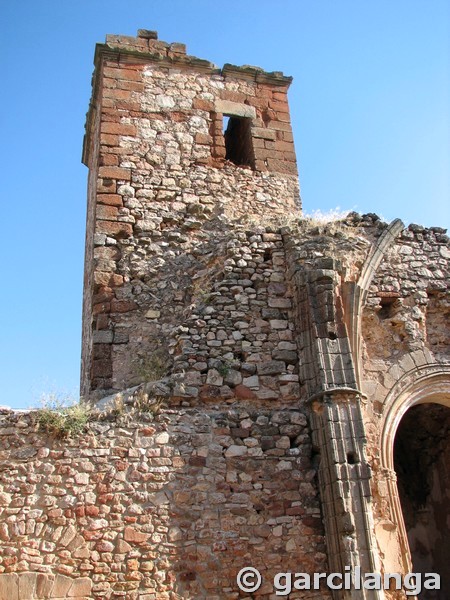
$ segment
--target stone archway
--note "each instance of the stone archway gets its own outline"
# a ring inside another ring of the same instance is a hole
[[[446,424],[450,414],[450,369],[447,365],[427,364],[405,373],[391,390],[384,403],[381,442],[381,462],[387,486],[389,500],[390,520],[395,528],[401,567],[404,572],[420,572],[422,567],[426,567],[426,572],[434,572],[428,567],[433,566],[435,572],[446,573],[438,566],[444,557],[439,549],[441,559],[427,555],[427,548],[431,545],[435,529],[436,515],[430,515],[435,508],[433,499],[443,493],[449,494],[449,466],[443,467],[440,462],[448,458],[448,434],[439,433],[439,438],[442,442],[442,449],[433,448],[433,440],[428,438],[441,430],[438,421],[443,419],[444,414]],[[408,435],[416,438],[415,458],[411,460],[421,463],[423,490],[420,489],[420,478],[410,475],[416,467],[408,461]],[[434,595],[426,596],[422,594],[419,599],[446,600],[444,596]],[[384,564],[386,571],[393,570],[388,560]],[[442,524],[442,516],[439,512],[437,519]],[[422,437],[421,442],[417,441],[418,436]]]
[[[423,591],[419,598],[425,600],[444,600],[448,597],[445,591],[450,589],[450,574],[447,567],[450,562],[449,528],[447,522],[450,497],[450,408],[441,404],[433,403],[420,403],[409,408],[403,417],[395,434],[394,447],[394,467],[396,472],[398,493],[410,551],[413,573],[439,573],[441,577],[441,590]]]

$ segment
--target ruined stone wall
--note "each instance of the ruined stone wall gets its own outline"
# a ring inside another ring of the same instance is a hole
[[[405,572],[401,526],[388,491],[389,475],[381,459],[385,413],[403,376],[411,381],[427,372],[442,374],[449,367],[445,331],[448,239],[440,229],[405,228],[386,248],[371,284],[362,317],[362,379],[357,382],[352,366],[358,358],[350,342],[352,323],[346,289],[356,283],[389,227],[373,216],[351,215],[344,221],[323,226],[299,219],[285,226],[240,224],[209,243],[208,260],[194,278],[198,283],[197,300],[185,308],[180,301],[181,322],[171,339],[172,375],[144,391],[165,394],[169,408],[156,415],[141,412],[128,422],[123,414],[128,401],[137,402],[137,392],[130,391],[109,400],[116,416],[91,423],[85,435],[60,442],[37,430],[35,414],[2,413],[0,464],[0,582],[10,597],[142,598],[238,598],[234,576],[246,563],[260,569],[265,583],[258,597],[270,598],[273,576],[277,571],[327,572],[341,533],[328,528],[330,518],[337,522],[347,540],[357,540],[366,524],[376,544],[361,543],[362,551],[374,553],[380,571]],[[325,453],[332,447],[335,451],[336,480]],[[364,491],[365,512],[358,510],[358,485]],[[327,598],[327,590],[308,595],[299,591],[301,598]],[[320,422],[314,412],[319,402],[319,415],[329,410],[329,421]],[[158,304],[150,305],[148,320],[157,319]],[[342,494],[342,507],[330,493],[335,487]],[[427,300],[432,303],[431,324],[427,324]],[[405,598],[404,593],[386,592],[386,598]],[[346,394],[358,397],[360,384],[364,393],[355,404]],[[404,338],[397,336],[399,317]],[[398,301],[400,309],[386,315]],[[319,484],[317,474],[326,467]],[[317,428],[312,436],[312,416]]]
[[[373,279],[362,318],[363,353],[361,359],[363,373],[361,385],[367,396],[364,406],[364,415],[368,444],[367,449],[373,473],[374,512],[381,552],[387,563],[399,568],[405,561],[405,548],[393,541],[401,526],[393,506],[392,490],[395,485],[395,473],[386,465],[386,448],[392,449],[394,442],[393,434],[386,431],[386,423],[392,421],[394,410],[402,414],[401,401],[396,408],[394,403],[399,397],[406,406],[417,390],[424,389],[422,401],[443,403],[449,406],[449,393],[442,388],[441,381],[448,381],[450,358],[448,348],[450,339],[449,274],[448,259],[450,255],[448,240],[444,230],[438,227],[427,229],[417,225],[412,225],[403,230],[388,250]],[[445,495],[449,496],[448,484],[441,480]]]
[[[243,566],[258,567],[265,581],[257,597],[271,598],[273,576],[279,571],[326,571],[326,555],[315,468],[311,461],[311,443],[307,418],[302,410],[271,410],[241,406],[234,408],[215,406],[207,410],[164,410],[159,414],[139,413],[131,421],[122,416],[91,422],[87,432],[79,437],[60,441],[38,430],[35,413],[2,411],[0,417],[0,597],[10,600],[52,598],[152,600],[156,599],[239,598],[236,575]],[[291,598],[331,598],[327,591],[292,594]]]
[[[447,296],[448,282],[448,260],[450,256],[447,237],[444,230],[438,227],[429,229],[413,225],[403,231],[380,266],[373,281],[365,310],[363,335],[366,349],[364,368],[368,380],[377,378],[369,374],[377,372],[381,374],[408,353],[425,348],[437,358],[446,359],[447,346],[450,335],[450,309]],[[386,375],[386,387],[390,387],[395,379],[388,380]],[[384,383],[383,377],[379,383]]]
[[[443,229],[383,223],[376,215],[350,215],[342,221],[324,224],[301,218],[295,157],[286,94],[291,79],[253,67],[216,66],[186,54],[184,45],[159,42],[154,32],[140,31],[138,37],[110,36],[96,51],[92,101],[88,116],[83,158],[89,169],[82,372],[83,395],[100,411],[80,437],[59,440],[38,429],[39,414],[2,410],[0,418],[0,600],[43,598],[207,599],[239,598],[235,576],[244,565],[260,569],[264,583],[256,597],[273,598],[273,576],[278,572],[344,572],[345,566],[405,574],[411,566],[392,457],[397,426],[408,407],[424,402],[450,405],[448,239]],[[331,593],[323,591],[291,593],[290,598],[328,599]],[[449,487],[441,480],[431,486],[442,507]],[[371,590],[350,593],[351,600],[374,600]],[[405,599],[403,591],[385,593],[389,600]],[[436,462],[433,478],[445,470]],[[231,118],[224,132],[224,116]]]
[[[93,390],[119,390],[142,380],[145,358],[158,350],[156,340],[166,340],[183,319],[188,305],[196,300],[196,286],[194,276],[213,262],[227,259],[225,239],[232,220],[286,213],[299,208],[299,189],[287,98],[290,79],[279,73],[266,73],[259,68],[226,66],[221,70],[206,61],[187,56],[183,45],[158,42],[152,32],[141,32],[140,37],[107,36],[107,44],[97,46],[91,107],[88,117],[83,160],[90,167],[90,176],[96,187],[90,193],[90,205],[95,212],[95,221],[88,219],[87,247],[94,246],[94,260],[86,254],[86,271],[94,271],[85,288],[82,385],[85,397]],[[235,164],[226,158],[226,145],[223,127],[224,114],[247,123],[249,164]]]

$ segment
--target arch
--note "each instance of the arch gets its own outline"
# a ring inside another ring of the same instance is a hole
[[[435,403],[450,407],[450,365],[444,365],[436,364],[426,364],[406,372],[391,389],[386,398],[383,409],[380,445],[381,453],[381,464],[386,481],[391,513],[391,522],[398,527],[398,539],[405,572],[412,572],[412,566],[411,555],[397,485],[397,479],[394,467],[394,440],[401,419],[412,406],[428,403]]]
[[[402,418],[408,409],[417,404],[432,402],[445,405],[450,408],[450,365],[427,364],[406,373],[402,376],[389,392],[384,403],[382,416],[381,445],[381,463],[383,468],[394,469],[393,454],[393,443],[398,426]]]

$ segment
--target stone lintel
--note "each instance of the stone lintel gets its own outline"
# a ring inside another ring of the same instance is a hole
[[[215,104],[215,109],[217,113],[221,113],[227,115],[256,119],[256,111],[255,107],[251,106],[241,103],[231,101],[223,100],[217,100]]]

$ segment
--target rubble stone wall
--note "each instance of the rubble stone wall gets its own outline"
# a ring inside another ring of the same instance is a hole
[[[90,170],[90,204],[87,228],[87,248],[93,248],[93,260],[90,251],[86,254],[86,271],[91,272],[85,288],[82,383],[83,395],[88,397],[92,390],[119,390],[139,380],[139,370],[145,369],[141,358],[155,351],[154,339],[166,339],[180,322],[183,311],[195,299],[195,275],[213,260],[225,261],[226,251],[217,244],[229,229],[228,222],[299,211],[300,204],[296,162],[286,93],[291,80],[280,73],[267,73],[258,68],[227,65],[221,69],[209,62],[186,55],[184,45],[161,42],[149,33],[141,32],[145,37],[108,36],[106,44],[97,46],[91,107],[88,115],[83,160]],[[247,121],[250,164],[238,165],[227,159],[223,122],[224,114]],[[243,280],[251,278],[243,269]],[[138,362],[131,366],[129,356]]]
[[[38,430],[35,413],[3,411],[0,417],[0,591],[1,599],[67,598],[88,599],[119,598],[147,600],[169,598],[240,598],[235,576],[244,565],[259,568],[265,581],[258,597],[268,598],[273,589],[273,576],[279,571],[326,572],[326,555],[315,468],[311,461],[311,443],[307,418],[301,410],[273,410],[239,407],[235,409],[217,406],[207,410],[164,410],[157,416],[143,412],[134,420],[102,420],[91,422],[87,433],[75,439],[58,440]],[[301,594],[301,598],[332,598],[326,591]]]
[[[311,392],[331,382],[332,373],[347,369],[339,352],[331,372],[326,345],[320,344],[315,366],[307,360],[321,335],[332,345],[349,336],[343,315],[329,311],[347,284],[357,281],[372,249],[388,227],[376,217],[352,215],[345,222],[314,226],[301,221],[284,227],[240,225],[213,242],[223,249],[223,259],[212,253],[212,262],[197,274],[199,299],[189,307],[173,337],[172,373],[175,383],[167,408],[158,415],[143,413],[130,422],[116,409],[116,420],[101,419],[90,424],[86,435],[60,442],[37,430],[35,413],[3,412],[0,433],[0,537],[1,541],[0,582],[15,597],[40,597],[119,598],[239,598],[235,583],[236,571],[248,564],[260,569],[265,582],[259,596],[271,597],[273,576],[277,571],[327,572],[331,540],[323,535],[323,501],[317,477],[318,464],[326,458],[313,446],[310,426]],[[381,454],[385,411],[401,379],[421,377],[424,369],[437,374],[448,372],[449,364],[445,349],[447,323],[448,239],[440,228],[422,229],[411,225],[391,244],[374,277],[363,314],[363,371],[361,408],[366,438],[364,451],[338,450],[340,472],[365,473],[373,493],[368,500],[379,547],[378,561],[382,570],[405,571],[401,528],[393,508]],[[315,273],[309,292],[316,321],[311,324],[305,317],[299,274]],[[301,598],[326,598],[326,590],[316,593]],[[152,305],[148,319],[155,319],[158,305]],[[430,302],[432,323],[427,324]],[[356,464],[347,465],[349,455]]]
[[[344,572],[345,566],[404,573],[412,568],[392,458],[396,426],[409,406],[426,402],[450,405],[448,238],[443,229],[383,222],[375,215],[351,214],[341,221],[325,224],[301,218],[298,183],[287,96],[290,78],[253,67],[217,66],[187,55],[184,45],[159,42],[154,32],[140,31],[137,37],[111,36],[96,51],[92,101],[88,115],[83,159],[89,170],[83,329],[82,387],[85,398],[102,410],[79,438],[56,439],[38,429],[38,413],[0,411],[0,600],[53,598],[149,600],[240,597],[235,576],[244,565],[259,568],[265,582],[255,597],[273,598],[273,576],[278,572]],[[328,590],[292,592],[290,598],[329,599]],[[390,591],[384,595],[391,600],[405,599],[405,593]],[[363,591],[352,599],[373,600],[372,591]],[[449,490],[440,482],[440,502]],[[233,124],[224,132],[224,115]]]

